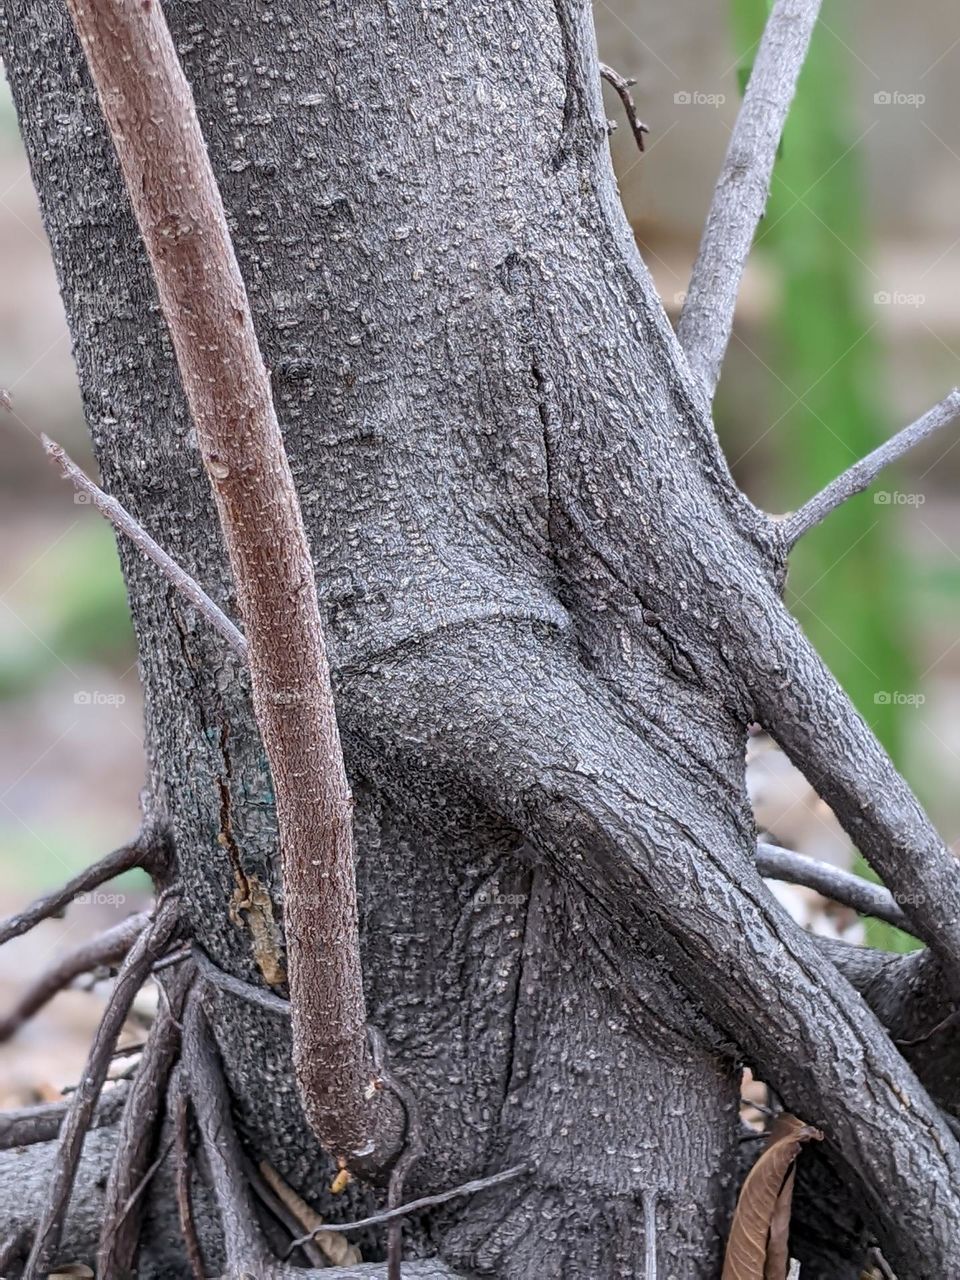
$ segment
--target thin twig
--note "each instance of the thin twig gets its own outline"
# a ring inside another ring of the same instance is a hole
[[[764,31],[715,191],[678,326],[678,336],[694,375],[702,382],[708,401],[712,400],[732,328],[738,289],[757,226],[763,214],[783,128],[820,8],[821,0],[777,0]]]
[[[176,1153],[175,1176],[175,1193],[178,1211],[178,1217],[185,1249],[193,1280],[205,1280],[206,1270],[196,1231],[192,1205],[191,1184],[191,1168],[192,1160],[190,1148],[189,1119],[190,1104],[188,1096],[184,1091],[181,1071],[177,1067],[171,1080],[170,1097],[172,1104]]]
[[[90,973],[104,965],[112,965],[121,961],[147,924],[150,913],[144,912],[132,916],[92,939],[86,941],[60,958],[31,985],[8,1014],[0,1020],[0,1044],[11,1038],[26,1021],[82,974]]]
[[[0,1151],[51,1141],[57,1138],[68,1112],[70,1103],[65,1100],[0,1112]],[[130,1085],[125,1080],[113,1084],[102,1095],[91,1119],[89,1130],[112,1125],[117,1122],[125,1105]]]
[[[758,842],[756,860],[758,870],[762,876],[809,888],[860,913],[883,921],[909,933],[913,932],[912,925],[889,891],[860,877],[830,865],[766,842]]]
[[[141,835],[136,840],[113,851],[98,862],[87,868],[58,889],[34,902],[24,910],[0,922],[0,945],[26,933],[44,920],[61,914],[75,898],[134,868],[147,866],[155,849],[159,847],[159,838]]]
[[[23,1275],[24,1280],[39,1280],[49,1272],[55,1259],[82,1148],[109,1066],[113,1049],[134,999],[148,975],[158,953],[168,945],[179,924],[179,903],[175,896],[166,892],[158,901],[153,922],[138,938],[125,959],[95,1035],[80,1084],[73,1096],[61,1129],[58,1150],[53,1164],[47,1201]]]
[[[657,1280],[658,1269],[657,1260],[657,1192],[645,1188],[642,1199],[644,1222],[645,1274],[645,1280]]]
[[[641,153],[645,151],[644,136],[649,131],[647,127],[639,118],[634,99],[630,90],[636,83],[635,79],[622,76],[617,71],[606,64],[600,62],[599,67],[600,74],[614,89],[620,98],[638,148]]]
[[[402,1150],[391,1171],[388,1190],[388,1208],[393,1209],[401,1205],[405,1180],[411,1168],[425,1154],[417,1100],[412,1090],[391,1072],[385,1038],[377,1028],[368,1027],[373,1059],[379,1078],[398,1099],[404,1110],[406,1121]],[[401,1280],[403,1219],[397,1217],[388,1225],[387,1280]]]
[[[239,629],[186,571],[154,540],[118,501],[103,491],[73,462],[61,446],[43,435],[42,440],[47,456],[57,464],[63,476],[71,482],[76,490],[86,495],[101,514],[155,564],[178,592],[195,606],[200,614],[219,632],[243,661],[247,661],[247,643]]]
[[[180,1016],[194,976],[192,970],[177,969],[167,979],[167,1001],[154,1020],[120,1123],[114,1155],[106,1187],[96,1269],[100,1276],[126,1275],[132,1271],[139,1238],[139,1221],[129,1217],[130,1204],[135,1201],[146,1170],[162,1117],[162,1107],[170,1074],[176,1062],[180,1044]]]
[[[324,1232],[349,1232],[392,1221],[423,1209],[438,1206],[454,1199],[472,1195],[487,1189],[516,1179],[529,1171],[530,1165],[521,1163],[493,1175],[467,1182],[445,1192],[419,1198],[405,1204],[353,1222],[325,1224],[315,1229],[310,1235],[293,1241],[285,1257],[287,1257],[307,1239]]]
[[[349,1159],[373,1153],[375,1130],[389,1157],[389,1125],[400,1116],[382,1113],[369,1088],[373,1072],[366,1037],[352,833],[353,807],[341,749],[318,602],[314,564],[247,296],[195,105],[160,4],[103,4],[95,0],[67,0],[152,268],[228,554],[246,638],[254,710],[273,781],[279,827],[295,1073],[307,1119],[325,1149]]]
[[[948,396],[916,421],[899,432],[864,458],[857,462],[799,509],[781,522],[781,531],[787,549],[792,548],[802,536],[825,519],[828,515],[845,501],[869,487],[882,470],[896,461],[927,438],[951,425],[960,414],[960,389],[955,388]]]
[[[229,1097],[219,1058],[200,999],[194,993],[188,1000],[184,1018],[182,1067],[209,1166],[213,1189],[222,1225],[227,1273],[231,1275],[265,1275],[269,1256],[267,1246],[258,1226],[249,1184],[243,1170],[243,1153],[232,1117]]]

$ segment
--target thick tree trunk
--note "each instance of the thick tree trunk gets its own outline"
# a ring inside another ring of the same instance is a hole
[[[386,1037],[394,1070],[418,1095],[427,1153],[407,1182],[412,1196],[525,1160],[524,1180],[420,1216],[407,1227],[407,1257],[436,1255],[461,1272],[504,1277],[642,1276],[645,1201],[656,1200],[656,1249],[666,1276],[716,1276],[738,1172],[737,1079],[744,1054],[808,1120],[827,1124],[877,1220],[909,1127],[891,1100],[906,1089],[924,1128],[900,1211],[910,1233],[960,1166],[952,1140],[871,1016],[816,949],[782,917],[752,869],[753,829],[743,787],[744,729],[791,661],[825,679],[778,606],[784,561],[774,526],[738,493],[721,461],[703,404],[630,241],[609,173],[589,6],[577,0],[440,4],[177,1],[164,6],[190,82],[235,239],[313,552],[353,795],[368,1018]],[[236,613],[216,520],[147,266],[75,39],[59,2],[3,0],[3,49],[63,289],[89,422],[105,485],[233,617]],[[146,687],[150,788],[171,823],[191,931],[218,967],[250,982],[275,981],[283,951],[274,797],[241,663],[143,559],[121,545]],[[221,990],[211,1012],[245,1143],[334,1219],[373,1204],[371,1190],[330,1205],[330,1165],[312,1138],[297,1101],[286,1022]],[[960,1266],[958,1206],[947,1194],[915,1270],[904,1249],[902,1280]],[[873,1069],[889,1083],[854,1117],[851,1102]],[[152,1213],[163,1213],[163,1181],[151,1188]]]

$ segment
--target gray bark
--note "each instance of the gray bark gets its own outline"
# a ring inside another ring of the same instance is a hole
[[[409,4],[177,0],[165,5],[223,194],[311,543],[355,812],[364,978],[370,1020],[386,1035],[394,1071],[417,1092],[427,1153],[408,1179],[407,1194],[434,1192],[524,1159],[527,1179],[423,1216],[406,1229],[407,1258],[434,1256],[461,1272],[502,1277],[642,1275],[644,1199],[656,1193],[658,1250],[678,1280],[716,1276],[735,1190],[738,1068],[747,1059],[803,1118],[825,1129],[830,1157],[857,1191],[902,1280],[960,1274],[960,1153],[938,1110],[865,1004],[816,946],[784,917],[756,875],[744,777],[745,725],[758,716],[821,786],[958,985],[960,940],[957,873],[915,802],[781,606],[783,536],[734,487],[693,379],[630,238],[611,180],[589,7],[578,0]],[[232,617],[237,614],[210,498],[154,290],[79,52],[59,3],[3,0],[0,35],[71,325],[85,406],[105,486]],[[150,563],[121,543],[146,692],[151,793],[171,824],[189,931],[223,970],[256,983],[263,948],[282,949],[274,798],[242,664]],[[333,1219],[359,1216],[379,1202],[372,1188],[329,1202],[330,1165],[311,1137],[298,1103],[284,1021],[221,990],[213,1026],[244,1144]],[[239,919],[229,908],[238,870],[267,892]],[[167,1212],[161,1178],[150,1189],[151,1214]],[[161,1237],[149,1231],[143,1265],[155,1268]]]

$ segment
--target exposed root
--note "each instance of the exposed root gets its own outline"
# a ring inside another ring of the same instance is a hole
[[[165,894],[159,899],[153,921],[140,935],[125,959],[94,1039],[81,1081],[71,1100],[61,1130],[58,1150],[51,1177],[48,1201],[37,1228],[33,1245],[23,1273],[24,1280],[39,1280],[48,1274],[55,1260],[65,1214],[71,1195],[82,1149],[109,1066],[116,1041],[135,997],[148,976],[155,961],[175,936],[179,920],[179,901],[173,894]]]
[[[266,1274],[270,1261],[267,1245],[258,1225],[249,1183],[244,1173],[242,1149],[233,1123],[229,1098],[218,1055],[200,999],[194,994],[188,1001],[184,1018],[182,1068],[187,1081],[192,1105],[209,1165],[213,1191],[222,1224],[227,1274]]]
[[[105,965],[113,965],[121,961],[146,926],[150,913],[144,912],[130,917],[93,939],[85,942],[59,959],[30,986],[10,1013],[0,1021],[0,1043],[10,1039],[26,1021],[82,974],[89,973]]]
[[[172,1077],[168,1105],[172,1108],[175,1136],[175,1191],[179,1221],[185,1249],[193,1280],[205,1280],[206,1271],[194,1220],[190,1182],[192,1165],[192,1155],[190,1147],[190,1105],[188,1097],[184,1090],[181,1072],[178,1066]]]
[[[153,827],[145,827],[134,841],[118,848],[73,878],[60,888],[37,900],[24,910],[0,922],[0,945],[29,931],[42,921],[60,914],[77,896],[91,891],[119,875],[134,868],[142,868],[151,873],[162,862],[166,851],[164,834]]]
[[[69,1110],[70,1102],[66,1100],[0,1112],[0,1151],[51,1141],[57,1137]],[[119,1081],[101,1096],[91,1118],[89,1129],[95,1129],[116,1123],[125,1105],[129,1090],[129,1081]]]
[[[168,1080],[176,1061],[180,1045],[180,1018],[194,975],[193,966],[188,964],[173,970],[166,980],[166,999],[152,1027],[119,1125],[117,1146],[105,1194],[105,1211],[97,1258],[97,1273],[104,1276],[123,1275],[132,1272],[139,1236],[139,1220],[128,1210],[142,1190],[149,1172],[148,1163],[159,1132]]]

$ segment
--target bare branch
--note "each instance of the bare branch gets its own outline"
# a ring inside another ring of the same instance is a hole
[[[352,839],[352,802],[343,764],[318,605],[313,564],[244,285],[190,91],[159,4],[139,5],[69,0],[69,8],[85,52],[156,281],[232,567],[247,643],[255,714],[272,774],[280,833],[296,1073],[307,1118],[325,1148],[349,1158],[373,1152],[377,1102],[368,1087],[373,1076],[365,1028]]]
[[[636,83],[635,79],[623,77],[617,71],[606,64],[600,62],[599,67],[600,74],[616,91],[622,103],[638,148],[641,153],[645,151],[644,136],[649,131],[647,127],[639,118],[631,89]]]
[[[862,914],[881,920],[907,932],[912,932],[911,924],[889,891],[862,878],[830,865],[766,842],[757,842],[757,869],[763,877],[807,887]]]
[[[191,968],[179,968],[167,978],[166,999],[153,1024],[118,1128],[117,1145],[106,1189],[103,1223],[98,1250],[96,1272],[103,1276],[131,1274],[139,1238],[139,1220],[128,1211],[150,1170],[149,1162],[159,1129],[168,1079],[177,1059],[180,1042],[180,1019],[186,997],[194,976]]]
[[[960,866],[883,748],[792,616],[779,608],[765,619],[766,643],[745,656],[744,666],[756,717],[832,810],[856,847],[891,891],[911,925],[910,931],[941,957],[951,990],[960,999]]]
[[[0,922],[0,945],[27,932],[44,920],[59,915],[76,897],[95,889],[104,883],[135,867],[146,867],[150,859],[151,849],[158,847],[158,843],[140,835],[136,840],[113,851],[98,862],[80,873],[59,889],[37,900],[24,910]]]
[[[960,412],[960,389],[955,388],[948,396],[911,425],[903,429],[875,450],[852,466],[794,513],[784,519],[781,528],[787,549],[792,548],[803,535],[820,523],[846,500],[868,488],[882,470],[896,461],[927,438],[955,422]]]
[[[125,959],[94,1039],[81,1081],[73,1096],[60,1132],[59,1147],[52,1174],[47,1204],[38,1226],[32,1249],[23,1274],[25,1280],[39,1280],[50,1271],[55,1260],[66,1209],[69,1202],[83,1145],[109,1066],[114,1045],[135,997],[158,955],[169,943],[178,928],[179,904],[176,896],[165,894],[158,901],[154,921],[139,937]]]
[[[247,661],[247,643],[239,629],[196,582],[142,527],[118,501],[99,488],[70,458],[62,447],[43,434],[42,441],[47,454],[57,465],[64,477],[72,483],[77,491],[86,495],[94,506],[104,515],[116,530],[124,535],[148,558],[159,567],[166,578],[181,595],[195,606],[200,614],[221,634],[243,661]]]
[[[82,974],[91,972],[101,966],[118,963],[124,957],[147,924],[150,913],[144,912],[132,916],[98,936],[83,943],[59,959],[34,982],[21,997],[12,1011],[0,1020],[0,1044],[12,1037],[22,1025],[50,1000]]]
[[[227,1275],[266,1274],[269,1252],[258,1226],[249,1184],[243,1170],[243,1153],[234,1125],[229,1098],[218,1055],[200,999],[194,995],[188,1002],[184,1018],[182,1068],[188,1085],[190,1098],[208,1160],[215,1198],[222,1223]]]
[[[313,1232],[293,1242],[287,1255],[307,1240],[326,1232],[350,1232],[402,1218],[420,1210],[444,1204],[454,1199],[472,1195],[488,1189],[517,1179],[531,1170],[527,1164],[521,1163],[494,1174],[466,1182],[444,1192],[426,1196],[353,1222],[328,1224],[315,1228]]]
[[[678,336],[693,372],[701,380],[708,400],[712,400],[732,328],[738,290],[755,231],[765,209],[773,169],[783,129],[819,11],[821,0],[777,0],[764,31],[712,202],[678,326]]]
[[[0,1112],[0,1151],[51,1141],[57,1137],[69,1109],[69,1101],[65,1100]],[[116,1123],[125,1105],[129,1089],[129,1081],[118,1081],[102,1094],[88,1128],[93,1129],[112,1125]]]

